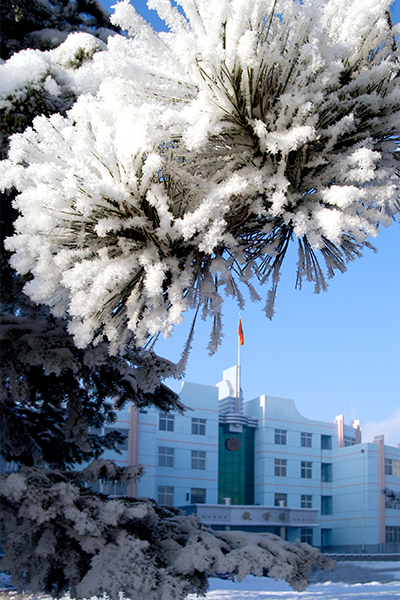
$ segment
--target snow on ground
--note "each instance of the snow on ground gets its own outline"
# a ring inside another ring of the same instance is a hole
[[[400,599],[400,561],[394,561],[339,561],[332,572],[318,571],[312,575],[312,584],[303,593],[294,592],[286,582],[248,576],[240,583],[224,580],[210,579],[210,590],[205,600],[393,600]],[[190,599],[194,600],[195,596]]]
[[[236,583],[229,580],[210,579],[210,590],[206,596],[206,600],[400,600],[400,561],[383,562],[379,561],[368,561],[362,562],[344,561],[338,562],[335,569],[331,572],[319,571],[312,576],[313,582],[304,592],[294,592],[286,582],[248,576],[240,583]],[[0,575],[0,600],[50,600],[50,596],[28,594],[19,595],[14,590],[6,589],[9,579]],[[197,596],[191,595],[189,599],[194,600]],[[63,596],[62,600],[68,600],[69,596]],[[131,600],[144,600],[139,597]],[[105,596],[100,600],[108,600]]]
[[[312,584],[305,591],[300,593],[292,590],[286,582],[247,577],[240,584],[231,582],[223,582],[216,580],[211,581],[210,589],[205,600],[393,600],[400,599],[400,581],[388,583],[372,582],[363,584],[359,583],[350,584],[330,581]],[[195,596],[190,596],[190,600],[194,600]]]

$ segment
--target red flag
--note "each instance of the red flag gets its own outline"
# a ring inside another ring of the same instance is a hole
[[[239,317],[238,335],[239,337],[239,347],[243,345],[244,345],[244,337],[242,325],[241,321],[241,317]]]

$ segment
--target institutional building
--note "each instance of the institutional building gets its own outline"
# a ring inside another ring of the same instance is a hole
[[[400,507],[390,506],[381,492],[385,486],[400,492],[400,448],[385,445],[383,436],[376,437],[373,443],[363,443],[359,420],[345,426],[343,415],[337,416],[333,424],[307,419],[297,411],[294,401],[263,395],[247,402],[243,401],[237,389],[237,366],[223,372],[223,381],[214,386],[184,382],[179,398],[189,409],[183,414],[167,414],[153,409],[120,411],[115,426],[128,436],[121,455],[108,452],[104,455],[122,465],[142,463],[146,471],[141,480],[127,488],[100,484],[104,492],[154,498],[160,503],[178,506],[189,512],[196,512],[201,520],[217,529],[238,529],[261,532],[270,531],[293,541],[299,539],[320,547],[326,552],[400,552]]]

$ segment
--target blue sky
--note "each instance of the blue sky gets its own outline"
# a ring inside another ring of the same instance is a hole
[[[352,418],[360,419],[366,441],[372,440],[373,435],[384,433],[389,444],[396,445],[400,442],[400,234],[398,224],[394,224],[372,241],[378,253],[365,249],[363,258],[350,263],[346,274],[338,274],[330,281],[328,292],[315,295],[311,284],[304,284],[302,291],[295,290],[297,252],[295,243],[284,266],[276,303],[276,313],[272,321],[267,320],[262,310],[263,302],[254,305],[249,301],[241,312],[245,339],[241,354],[242,384],[245,400],[264,394],[294,399],[298,409],[306,418],[332,422],[337,414],[345,414],[345,423],[349,424]],[[222,346],[216,355],[209,357],[206,349],[211,323],[199,321],[185,377],[189,381],[213,385],[222,379],[222,371],[237,363],[237,339],[238,309],[235,303],[227,300],[224,306],[224,338]],[[184,324],[176,327],[173,337],[158,344],[157,352],[177,362],[192,319],[188,315]],[[131,0],[137,10],[158,30],[163,26],[154,11],[149,11],[144,0]],[[400,0],[396,0],[391,8],[395,22],[400,21]],[[109,10],[115,2],[103,0],[102,5]],[[167,381],[171,387],[179,391],[180,383]],[[265,286],[264,298],[269,287]]]

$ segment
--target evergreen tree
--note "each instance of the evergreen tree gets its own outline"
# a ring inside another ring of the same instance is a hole
[[[117,600],[121,591],[134,600],[179,600],[191,593],[205,594],[208,576],[224,573],[234,576],[240,580],[248,573],[286,579],[295,590],[303,590],[313,566],[332,567],[333,563],[307,544],[289,543],[272,534],[257,535],[240,532],[216,532],[200,524],[194,515],[184,516],[175,508],[158,506],[154,501],[142,499],[109,499],[86,488],[84,482],[100,476],[105,479],[118,477],[116,473],[109,473],[109,465],[101,465],[101,474],[92,468],[81,474],[62,473],[58,471],[27,468],[0,480],[2,486],[1,507],[4,516],[3,531],[7,539],[2,565],[12,573],[12,580],[19,590],[26,588],[39,592],[46,591],[56,596],[69,589],[73,598],[86,598],[106,592],[111,599]]]
[[[78,352],[66,330],[67,323],[52,317],[46,307],[34,305],[21,289],[29,277],[19,277],[9,264],[10,253],[4,249],[4,239],[13,234],[13,223],[19,213],[11,206],[16,190],[10,189],[1,193],[1,301],[0,334],[2,349],[1,375],[2,379],[1,416],[1,453],[4,460],[28,465],[47,464],[63,468],[99,456],[105,448],[115,448],[121,437],[118,431],[102,438],[93,435],[88,438],[88,427],[114,422],[115,414],[111,400],[119,398],[122,403],[136,400],[140,405],[139,391],[126,383],[119,383],[124,374],[134,382],[136,365],[128,361],[135,355],[132,351],[123,359],[110,359],[101,344],[91,356],[91,363],[87,354]],[[52,115],[55,111],[65,114],[79,94],[89,90],[81,81],[88,75],[94,53],[105,49],[106,45],[91,34],[76,33],[54,50],[43,52],[27,49],[15,55],[2,65],[0,146],[2,157],[7,155],[9,137],[31,125],[37,114]],[[35,7],[46,12],[46,6],[42,3],[33,4],[31,12],[22,2],[27,20],[34,21]],[[160,401],[167,396],[175,404],[175,395],[161,390]],[[18,8],[15,2],[13,10]]]
[[[254,299],[259,298],[251,281],[272,282],[265,309],[271,318],[281,265],[293,240],[299,248],[298,279],[314,281],[317,292],[327,286],[318,255],[324,260],[328,276],[343,270],[377,232],[395,219],[399,206],[398,130],[400,109],[398,28],[391,25],[388,0],[361,6],[357,0],[300,1],[286,0],[220,0],[211,12],[208,0],[180,0],[178,9],[164,0],[151,0],[150,4],[168,24],[169,32],[156,34],[127,1],[118,4],[113,22],[129,34],[110,38],[105,52],[93,47],[93,38],[81,52],[81,38],[67,37],[68,61],[58,47],[48,53],[26,50],[11,57],[1,68],[15,73],[11,65],[23,65],[25,82],[37,58],[41,91],[53,95],[56,102],[23,133],[13,136],[8,159],[0,166],[4,189],[17,188],[15,234],[5,241],[12,265],[24,279],[24,291],[34,303],[47,305],[52,313],[13,308],[5,318],[5,339],[11,357],[3,378],[6,405],[5,456],[27,465],[4,478],[5,561],[16,582],[57,594],[67,588],[78,598],[105,591],[115,598],[120,590],[139,598],[182,598],[191,591],[203,592],[207,575],[226,572],[240,578],[247,572],[285,578],[297,589],[302,589],[312,564],[328,564],[308,545],[292,545],[270,536],[253,537],[237,532],[214,533],[199,523],[145,501],[105,499],[84,486],[96,477],[121,481],[140,475],[138,470],[118,472],[113,465],[95,461],[84,474],[42,468],[39,464],[67,467],[90,452],[97,457],[98,440],[88,437],[87,426],[108,413],[107,401],[115,386],[118,401],[153,402],[165,409],[179,405],[175,397],[159,384],[164,377],[181,372],[190,344],[190,338],[178,368],[148,352],[155,335],[169,335],[190,308],[213,320],[210,350],[215,352],[221,336],[222,291],[242,302],[240,285],[247,285]],[[83,73],[94,82],[66,114],[52,114],[68,73],[79,96],[88,82]],[[9,423],[22,418],[24,439],[32,445],[28,454]],[[47,422],[61,454],[58,464],[45,433]],[[22,90],[21,109],[25,111],[28,87],[17,84],[13,88]]]

